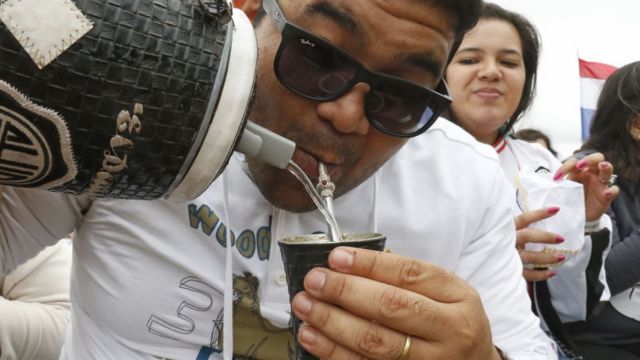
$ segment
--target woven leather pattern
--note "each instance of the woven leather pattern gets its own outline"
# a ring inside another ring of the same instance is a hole
[[[127,167],[114,175],[113,186],[100,196],[139,199],[153,199],[164,195],[178,174],[190,151],[197,151],[196,136],[201,129],[209,128],[204,117],[221,58],[227,27],[204,15],[190,0],[76,0],[75,4],[85,16],[94,23],[93,29],[45,68],[40,71],[5,26],[0,21],[0,77],[36,103],[60,113],[70,128],[73,150],[78,166],[78,175],[71,181],[53,190],[77,193],[86,190],[96,173],[101,169],[105,150],[110,149],[110,140],[116,133],[116,119],[122,110],[132,112],[135,103],[140,103],[144,108],[141,131],[133,138],[134,146],[126,151]]]

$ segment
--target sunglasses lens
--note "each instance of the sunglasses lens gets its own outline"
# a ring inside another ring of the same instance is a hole
[[[415,87],[410,84],[388,80],[383,82],[371,91],[367,97],[366,104],[366,113],[369,120],[378,128],[385,131],[402,136],[408,136],[420,131],[424,130],[425,126],[430,125],[433,121],[442,111],[432,97],[435,96],[416,86]]]
[[[300,36],[295,36],[285,40],[279,56],[277,67],[280,80],[287,86],[309,98],[321,100],[331,98],[347,89],[354,78],[357,70],[356,66],[330,45],[319,42],[313,39]]]

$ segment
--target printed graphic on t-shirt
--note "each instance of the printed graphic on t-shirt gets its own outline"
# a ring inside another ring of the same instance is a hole
[[[233,295],[234,359],[251,360],[273,360],[294,359],[294,346],[293,337],[289,329],[283,329],[277,327],[261,316],[260,309],[260,300],[258,295],[259,281],[253,274],[246,272],[241,275],[233,274]],[[148,331],[155,335],[175,339],[179,339],[193,332],[197,326],[203,326],[202,321],[198,322],[192,314],[200,313],[209,311],[213,305],[212,297],[219,297],[223,295],[196,277],[188,276],[180,282],[179,287],[188,291],[195,292],[209,299],[209,303],[199,304],[185,300],[176,305],[176,319],[169,319],[155,315],[151,315],[147,323]],[[210,329],[210,342],[202,347],[194,360],[204,360],[215,359],[223,350],[223,308],[219,309],[215,318],[208,322]]]
[[[177,286],[182,290],[183,298],[176,299],[176,312],[169,315],[152,314],[147,321],[147,328],[150,334],[181,341],[199,333],[201,337],[204,328],[209,335],[208,344],[203,344],[194,360],[205,360],[220,359],[223,351],[224,308],[220,305],[224,295],[222,291],[215,288],[202,279],[195,276],[185,276]],[[258,277],[248,271],[241,274],[233,274],[233,331],[234,359],[243,360],[279,360],[294,359],[295,344],[290,329],[277,327],[262,316],[260,309],[259,289],[260,285]],[[241,256],[247,259],[256,259],[261,262],[268,260],[271,243],[271,219],[269,218],[266,225],[253,229],[243,229],[237,237],[233,231],[229,231],[232,245]],[[223,248],[227,246],[227,227],[208,205],[188,204],[188,218],[190,227],[212,238],[212,241]]]
[[[259,260],[264,261],[269,259],[271,243],[271,220],[268,224],[255,230],[249,229],[244,229],[236,239],[235,233],[231,230],[231,243],[240,254],[245,258],[250,259],[256,256]],[[226,247],[227,227],[210,207],[206,205],[197,206],[194,204],[189,204],[188,209],[190,226],[195,229],[200,228],[202,232],[208,236],[213,236],[221,246]]]

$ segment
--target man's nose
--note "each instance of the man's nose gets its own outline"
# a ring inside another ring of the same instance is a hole
[[[354,134],[365,135],[369,130],[370,125],[365,114],[365,99],[371,87],[365,83],[358,83],[346,93],[335,100],[322,102],[317,105],[317,112],[321,118],[330,122],[336,131],[346,134]]]

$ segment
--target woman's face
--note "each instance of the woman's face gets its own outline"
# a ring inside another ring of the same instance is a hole
[[[483,143],[492,144],[496,139],[499,128],[508,120],[515,111],[521,99],[525,81],[525,69],[520,38],[515,27],[508,22],[496,19],[481,20],[476,27],[467,33],[446,71],[446,77],[453,100],[451,108],[452,115],[462,127]]]

